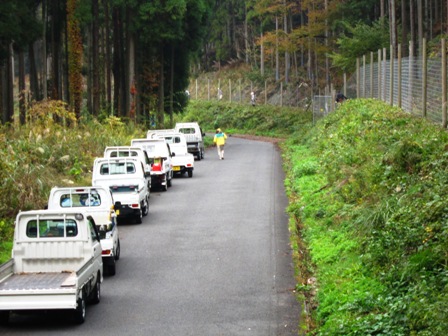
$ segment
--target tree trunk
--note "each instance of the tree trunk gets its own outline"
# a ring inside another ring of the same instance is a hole
[[[263,77],[264,76],[265,70],[265,66],[264,49],[263,37],[263,33],[261,30],[260,39],[261,43],[260,48],[260,73]]]
[[[42,16],[43,24],[42,47],[42,78],[41,76],[42,82],[42,93],[43,99],[47,99],[48,97],[48,91],[47,80],[48,76],[47,57],[47,42],[46,38],[47,30],[47,0],[42,0]]]
[[[390,32],[390,43],[392,47],[393,54],[396,55],[397,43],[397,36],[396,15],[396,9],[395,0],[389,0],[389,12]]]
[[[275,47],[275,78],[277,82],[279,79],[279,48],[278,33],[279,27],[278,16],[276,16],[275,19],[276,38]]]
[[[404,58],[407,54],[406,42],[408,38],[409,28],[407,20],[407,5],[406,7],[407,2],[405,1],[401,1],[401,6],[402,34],[402,44],[401,42],[402,50],[402,55]]]
[[[157,127],[162,128],[164,125],[164,48],[163,44],[160,48],[160,62],[159,77],[158,105],[158,123]]]
[[[286,48],[285,55],[285,83],[288,83],[289,81],[290,62],[290,57],[289,53]],[[285,11],[284,16],[284,31],[286,37],[288,33],[288,24],[286,6],[286,0],[284,0]]]
[[[418,37],[419,53],[423,52],[422,51],[423,41],[423,15],[422,0],[417,0],[417,12],[418,32]]]
[[[121,115],[120,85],[121,81],[121,53],[122,49],[121,42],[121,23],[120,12],[119,8],[113,8],[113,23],[114,27],[113,32],[113,41],[114,45],[113,52],[113,69],[112,69],[114,80],[114,93],[113,97],[114,103],[114,109],[117,115]]]
[[[14,55],[13,48],[11,43],[9,47],[9,53],[7,61],[6,80],[6,107],[4,123],[9,122],[14,123],[14,92],[13,94],[14,88]]]
[[[20,50],[18,54],[18,65],[19,75],[18,79],[19,83],[19,121],[22,126],[26,123],[26,105],[25,98],[26,100],[25,93],[25,60],[24,51]]]
[[[39,83],[36,66],[35,54],[34,49],[34,42],[29,43],[29,49],[30,79],[30,90],[32,98],[33,99],[37,101],[40,100],[40,96]]]
[[[169,96],[170,104],[169,108],[170,122],[170,128],[174,127],[173,120],[173,108],[174,88],[174,68],[175,64],[174,59],[175,55],[174,50],[174,46],[172,43],[171,47],[170,74],[170,98]]]
[[[109,112],[110,107],[112,104],[112,98],[111,73],[111,69],[110,65],[111,61],[111,54],[110,35],[109,2],[109,0],[103,0],[103,4],[105,13],[105,53],[106,51],[105,60],[105,65],[106,87],[106,107]]]
[[[60,33],[61,33],[56,24],[58,23],[57,20],[60,19],[59,12],[59,0],[53,0],[51,10],[52,14],[51,27],[51,34],[52,42],[51,40],[52,60],[52,70],[51,74],[52,84],[52,92],[51,97],[55,100],[60,100],[60,90],[59,92],[60,82],[59,62],[60,58],[59,56],[60,40]]]
[[[100,92],[99,69],[99,25],[98,27],[99,15],[98,0],[92,0],[92,13],[93,17],[92,24],[92,49],[91,53],[92,59],[92,103],[93,115],[98,116],[100,109]]]
[[[135,120],[135,106],[131,106],[134,98],[132,92],[137,93],[133,90],[135,89],[135,43],[134,36],[129,29],[130,23],[132,19],[131,10],[128,6],[126,14],[127,21],[127,35],[126,33],[127,41],[127,60],[128,68],[126,72],[126,91],[127,105],[126,112],[129,117],[133,120]],[[132,86],[134,89],[131,90]]]

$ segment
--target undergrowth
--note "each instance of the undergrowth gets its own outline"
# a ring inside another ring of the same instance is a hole
[[[368,100],[348,101],[335,113],[322,120],[303,137],[291,137],[285,145],[284,156],[287,174],[286,187],[291,200],[288,210],[300,231],[299,238],[307,248],[310,258],[301,260],[299,264],[307,278],[299,279],[299,287],[310,309],[310,323],[304,327],[312,334],[321,335],[446,335],[448,328],[446,317],[448,298],[448,207],[445,200],[448,192],[447,157],[448,134],[437,126],[379,102]]]

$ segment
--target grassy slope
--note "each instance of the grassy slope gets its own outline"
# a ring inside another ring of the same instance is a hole
[[[292,137],[285,147],[285,161],[295,168],[289,170],[286,183],[291,202],[289,210],[295,220],[291,222],[292,233],[304,239],[299,241],[307,247],[311,258],[299,261],[301,269],[298,288],[308,300],[309,307],[313,307],[313,323],[307,325],[320,335],[446,335],[448,328],[446,313],[448,307],[447,274],[448,252],[448,210],[445,199],[448,192],[447,132],[436,126],[375,101],[359,100],[345,103],[340,110],[322,121],[302,138]],[[318,279],[314,283],[310,273]]]

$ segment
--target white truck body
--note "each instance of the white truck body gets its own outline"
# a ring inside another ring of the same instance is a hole
[[[93,217],[99,233],[102,250],[102,255],[104,268],[111,275],[115,275],[116,271],[116,262],[120,256],[120,243],[116,215],[114,208],[114,202],[111,191],[107,188],[100,186],[93,187],[89,186],[83,186],[79,187],[55,187],[51,190],[48,202],[48,209],[62,211],[66,209],[81,209]]]
[[[170,147],[164,139],[149,139],[131,139],[131,146],[137,146],[142,148],[146,151],[149,158],[153,161],[152,165],[151,174],[151,185],[154,187],[158,186],[162,188],[162,190],[167,191],[169,186],[171,186],[173,174],[172,167],[172,155]]]
[[[103,279],[103,269],[100,240],[93,218],[86,213],[79,209],[66,209],[62,210],[39,210],[20,212],[16,218],[12,254],[12,258],[0,267],[0,322],[8,323],[10,311],[31,310],[69,309],[73,311],[75,320],[78,324],[84,322],[86,311],[86,302],[89,300],[97,304],[100,300],[100,285]]]
[[[172,158],[172,169],[174,174],[181,174],[187,173],[189,177],[193,177],[194,163],[194,157],[192,153],[188,153],[187,143],[185,135],[181,133],[177,132],[172,129],[166,130],[149,130],[147,133],[147,137],[150,139],[156,139],[158,138],[163,139],[169,144],[171,151],[174,155]]]
[[[148,188],[147,175],[144,171],[143,164],[138,158],[96,158],[94,162],[92,177],[92,186],[102,186],[108,188],[112,193],[115,204],[116,211],[119,210],[118,219],[123,218],[130,217],[134,218],[135,222],[140,224],[142,221],[142,217],[147,215],[149,210],[149,200],[150,192]]]
[[[138,157],[143,164],[145,174],[147,178],[148,184],[148,189],[151,190],[151,177],[150,179],[151,165],[152,163],[145,150],[140,147],[122,146],[111,146],[105,148],[103,157],[107,158],[126,157]]]
[[[199,160],[204,159],[205,149],[203,139],[205,135],[202,131],[197,122],[188,122],[184,123],[176,123],[175,127],[175,131],[184,134],[186,138],[187,144],[188,152],[192,154]]]

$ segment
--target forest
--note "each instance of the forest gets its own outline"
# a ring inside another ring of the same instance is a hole
[[[410,42],[420,47],[424,38],[430,41],[438,41],[448,30],[448,2],[438,0],[215,0],[3,0],[0,4],[0,113],[2,123],[26,123],[28,108],[43,100],[62,101],[77,118],[92,116],[97,118],[112,115],[144,123],[156,122],[160,127],[172,123],[173,115],[183,110],[189,100],[185,92],[191,79],[205,72],[220,71],[228,65],[247,65],[251,72],[260,78],[273,78],[284,83],[307,83],[315,92],[330,85],[340,86],[342,73],[353,71],[357,56],[386,47],[395,50],[400,47],[405,56]]]

